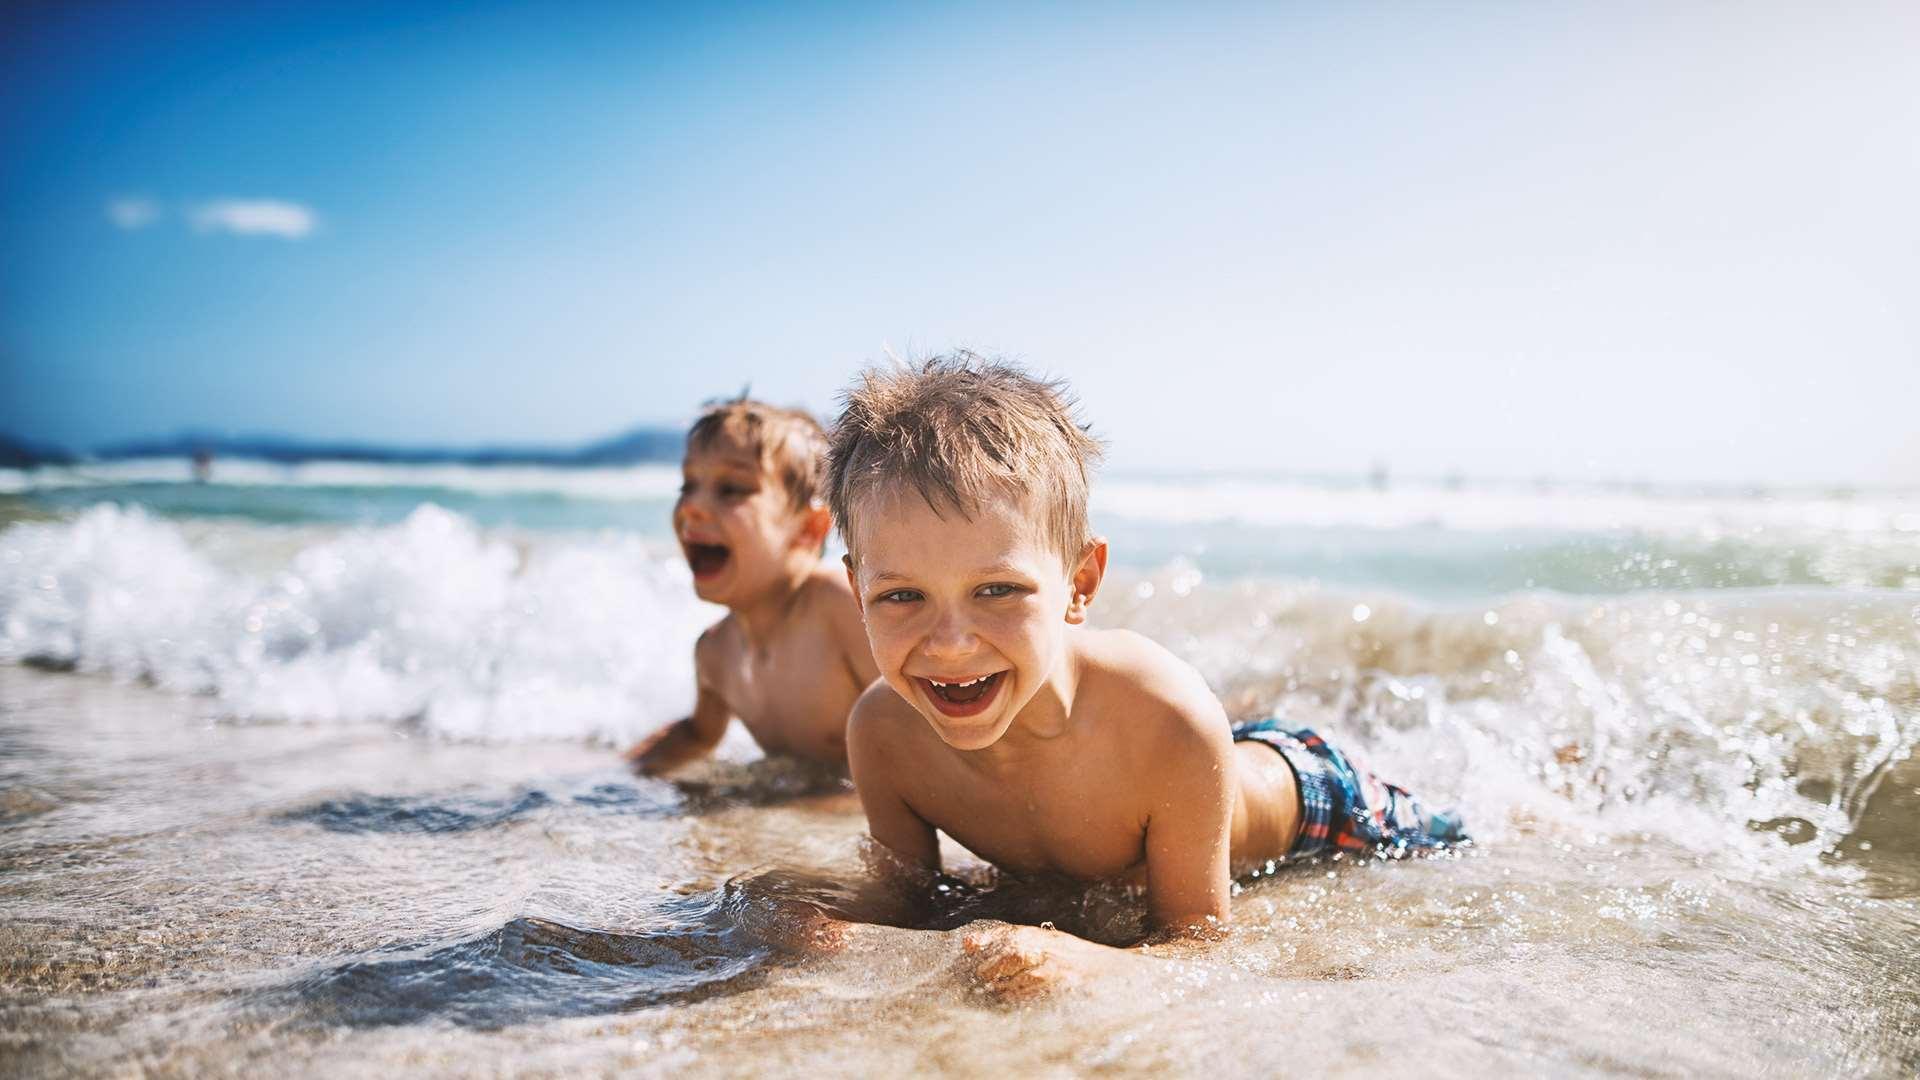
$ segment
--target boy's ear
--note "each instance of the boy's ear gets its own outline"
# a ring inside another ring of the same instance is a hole
[[[1104,538],[1096,537],[1090,540],[1071,576],[1072,594],[1065,618],[1068,623],[1077,625],[1085,622],[1087,611],[1103,580],[1108,558],[1108,545]]]
[[[842,559],[850,589],[853,594],[857,608],[864,618],[864,604],[856,580],[854,564],[851,553],[843,554]]]
[[[825,505],[811,504],[803,513],[803,518],[798,535],[798,542],[800,546],[818,553],[823,550],[826,540],[832,528],[832,520],[830,511]]]

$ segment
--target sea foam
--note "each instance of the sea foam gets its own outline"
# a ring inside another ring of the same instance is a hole
[[[423,505],[397,526],[289,534],[296,546],[284,560],[262,559],[264,526],[225,523],[190,539],[181,525],[136,510],[101,504],[66,522],[20,522],[0,535],[0,658],[150,680],[165,689],[210,695],[228,716],[250,719],[415,721],[440,736],[494,740],[549,738],[628,739],[686,710],[693,700],[689,655],[694,636],[720,612],[695,600],[678,559],[634,536],[577,534],[514,542],[433,505]],[[220,550],[248,555],[218,560]]]

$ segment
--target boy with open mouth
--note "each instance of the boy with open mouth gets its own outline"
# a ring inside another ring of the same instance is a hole
[[[1456,820],[1425,813],[1404,791],[1381,782],[1309,730],[1289,730],[1272,720],[1231,729],[1218,701],[1194,669],[1137,633],[1082,628],[1106,570],[1108,545],[1090,533],[1087,516],[1088,470],[1100,447],[1073,419],[1059,387],[965,354],[906,369],[868,371],[851,392],[831,438],[828,496],[847,543],[846,565],[881,679],[861,696],[849,721],[849,757],[873,840],[910,868],[939,871],[938,830],[1005,871],[1143,883],[1153,923],[1171,937],[1218,927],[1228,919],[1232,877],[1275,861],[1333,850],[1438,848],[1466,839]],[[990,990],[1019,996],[1127,960],[1127,953],[1042,928],[977,923],[964,938],[971,971]]]
[[[729,614],[700,635],[695,650],[697,696],[693,714],[656,732],[627,752],[628,759],[643,774],[664,773],[710,754],[733,718],[738,716],[763,750],[845,768],[845,722],[852,703],[877,674],[845,576],[820,559],[832,522],[820,498],[826,437],[809,415],[742,398],[710,407],[689,430],[683,462],[683,485],[673,511],[673,526],[700,598],[729,608]]]

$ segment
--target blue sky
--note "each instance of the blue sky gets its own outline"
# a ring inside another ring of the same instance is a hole
[[[852,370],[883,355],[975,346],[1071,379],[1119,466],[1358,471],[1381,459],[1398,472],[1920,485],[1920,64],[1920,9],[1912,5],[1518,4],[835,6],[443,5],[11,5],[0,20],[0,430],[76,446],[191,427],[414,442],[569,442],[690,414],[700,400],[740,388],[827,411]]]

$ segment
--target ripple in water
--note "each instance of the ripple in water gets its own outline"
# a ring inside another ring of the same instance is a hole
[[[396,946],[329,969],[296,983],[291,989],[305,1023],[354,1027],[400,1026],[431,1021],[478,1029],[496,1029],[531,1021],[619,1012],[668,1003],[693,1001],[749,988],[776,953],[731,920],[720,897],[706,894],[670,902],[658,912],[665,926],[635,934],[579,928],[527,915],[463,941]]]
[[[851,792],[844,777],[797,763],[766,760],[743,767],[712,766],[706,770],[708,778],[673,782],[600,782],[574,794],[553,794],[538,788],[522,788],[500,796],[447,794],[405,795],[357,793],[324,800],[278,814],[272,820],[282,824],[312,824],[334,833],[463,833],[494,828],[529,819],[551,808],[572,807],[601,814],[655,817],[666,815],[697,816],[742,807],[767,807],[807,797]]]
[[[490,828],[525,817],[553,803],[553,798],[535,789],[506,800],[481,798],[440,800],[431,798],[367,795],[328,800],[280,815],[277,820],[291,823],[308,822],[334,833],[458,833]]]

